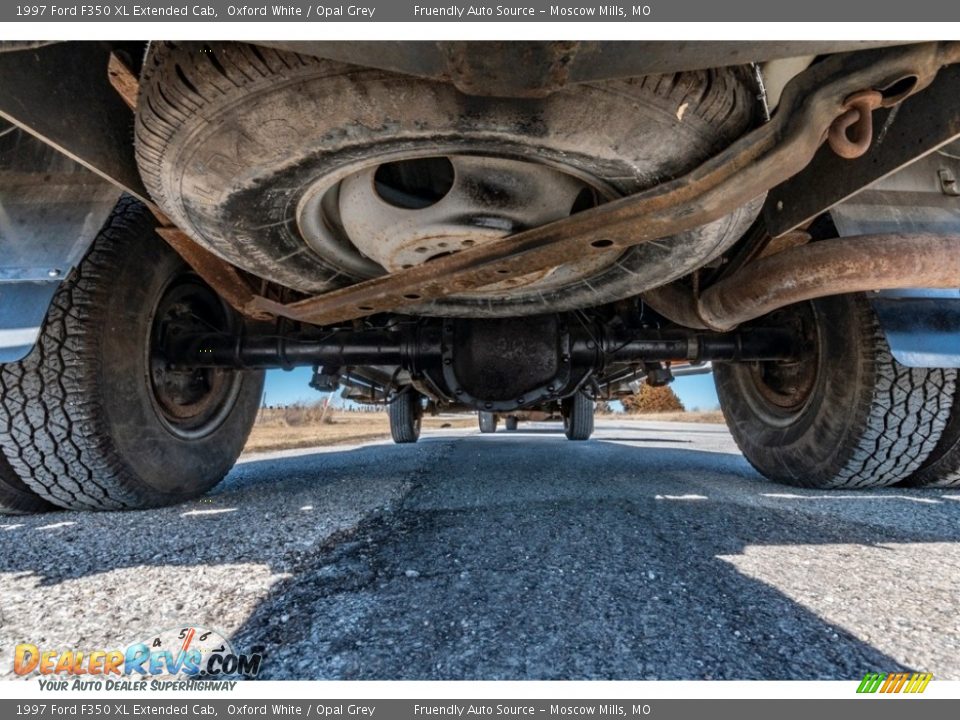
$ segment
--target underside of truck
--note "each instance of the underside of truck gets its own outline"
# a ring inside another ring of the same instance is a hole
[[[751,465],[773,481],[818,488],[960,485],[960,400],[955,402],[960,331],[960,43],[768,42],[154,42],[0,43],[0,511],[145,508],[190,499],[212,488],[233,467],[257,413],[266,368],[313,367],[313,388],[386,407],[396,442],[416,442],[424,412],[479,411],[482,430],[496,429],[496,417],[561,417],[570,440],[590,438],[595,402],[634,393],[639,382],[665,386],[678,374],[712,369],[728,428]]]

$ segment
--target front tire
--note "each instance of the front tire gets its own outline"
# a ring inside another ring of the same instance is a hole
[[[803,333],[806,352],[799,362],[783,363],[718,364],[714,373],[718,396],[731,433],[747,460],[765,477],[784,484],[822,489],[881,487],[902,481],[918,469],[935,448],[951,413],[957,370],[904,367],[893,358],[868,300],[860,294],[825,298],[788,308],[770,318],[780,323],[795,322]]]
[[[584,441],[590,438],[594,430],[594,423],[595,405],[594,401],[583,393],[579,392],[562,402],[562,412],[565,434],[568,440],[577,441]]]
[[[97,237],[89,253],[57,291],[35,348],[23,361],[0,367],[0,446],[19,477],[40,497],[66,509],[125,509],[175,504],[204,494],[224,477],[240,454],[257,413],[263,385],[263,372],[183,370],[168,370],[157,343],[162,325],[180,319],[227,331],[237,319],[234,314],[154,232],[154,219],[143,205],[124,198]]]
[[[482,411],[478,413],[478,421],[480,432],[486,434],[495,433],[498,425],[498,416],[494,413]]]
[[[388,414],[390,423],[391,435],[395,443],[400,444],[414,443],[418,441],[421,429],[423,410],[420,394],[411,389],[409,389],[400,393],[388,406]]]
[[[518,418],[515,416],[508,416],[505,420],[505,429],[510,432],[515,432],[518,428]]]

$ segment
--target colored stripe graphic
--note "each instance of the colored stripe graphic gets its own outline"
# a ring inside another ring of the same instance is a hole
[[[919,678],[917,686],[911,691],[914,693],[923,693],[933,676],[929,673],[919,673]]]
[[[929,673],[895,673],[891,674],[881,673],[866,673],[856,691],[858,693],[870,694],[875,693],[888,694],[903,693],[916,694],[923,693],[933,676]]]
[[[876,673],[867,673],[864,677],[860,685],[857,690],[858,693],[875,693],[878,689],[882,681],[886,678],[886,674]]]
[[[896,684],[896,682],[899,677],[898,673],[888,674],[879,691],[881,693],[888,693],[892,687]]]
[[[900,689],[907,680],[907,673],[899,673],[896,680],[893,685],[887,692],[900,692]]]

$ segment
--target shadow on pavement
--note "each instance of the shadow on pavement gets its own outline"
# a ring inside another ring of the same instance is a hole
[[[233,637],[236,648],[265,647],[267,678],[420,679],[714,679],[859,678],[868,668],[890,672],[907,668],[768,585],[740,573],[720,556],[738,555],[746,546],[950,542],[960,541],[960,502],[937,501],[942,493],[892,489],[818,500],[825,493],[775,486],[760,479],[739,455],[685,449],[636,447],[609,442],[551,443],[518,435],[494,446],[486,438],[430,439],[413,448],[388,445],[245,463],[207,501],[141,513],[64,513],[2,520],[13,530],[0,531],[0,570],[6,573],[34,573],[45,587],[119,567],[216,565],[237,562],[263,562],[288,572]],[[311,492],[317,507],[338,482],[361,496],[367,486],[406,472],[415,478],[413,488],[393,507],[363,520],[350,534],[305,548],[297,541],[317,520],[315,513],[291,512],[290,494]],[[70,556],[46,553],[51,542],[69,542]],[[894,521],[877,515],[880,506],[897,510]],[[813,513],[803,498],[827,505]]]

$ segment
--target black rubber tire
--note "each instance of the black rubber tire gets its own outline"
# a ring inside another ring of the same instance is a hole
[[[514,416],[508,416],[505,420],[505,430],[511,432],[515,432],[518,428],[518,418]]]
[[[941,435],[936,447],[919,468],[903,482],[904,485],[916,487],[960,487],[960,382],[958,382],[957,392],[946,427]]]
[[[305,242],[296,218],[297,205],[314,179],[348,171],[375,160],[412,155],[488,154],[553,164],[579,175],[613,197],[634,193],[688,172],[729,145],[755,124],[758,105],[747,68],[735,67],[571,85],[544,98],[480,99],[461,94],[449,83],[411,77],[243,43],[152,43],[141,79],[135,133],[138,165],[152,197],[178,226],[215,253],[257,275],[305,292],[325,292],[376,275],[377,269],[351,269],[323,256]],[[536,314],[592,306],[620,299],[680,277],[723,252],[740,237],[759,209],[759,201],[705,227],[635,247],[598,274],[555,290],[514,291],[499,297],[454,297],[407,308],[409,314],[484,317]]]
[[[730,431],[747,460],[766,478],[789,485],[825,489],[850,489],[888,486],[903,480],[917,470],[934,450],[950,415],[957,379],[957,370],[908,368],[894,360],[870,304],[863,295],[845,295],[816,300],[809,304],[814,331],[812,356],[817,364],[806,400],[787,410],[766,398],[755,379],[755,371],[747,364],[716,364],[714,373],[717,392]]]
[[[140,203],[124,198],[97,237],[86,257],[56,292],[36,347],[23,361],[0,366],[0,446],[20,478],[40,496],[60,507],[71,509],[117,509],[140,508],[177,503],[203,494],[223,478],[240,454],[257,413],[263,385],[263,372],[243,372],[231,377],[227,399],[217,405],[216,420],[189,439],[173,433],[161,419],[152,390],[148,357],[154,308],[173,278],[195,277],[177,254],[155,234],[153,217]]]
[[[421,395],[410,389],[400,393],[388,406],[388,413],[393,441],[398,444],[414,443],[418,441],[421,430],[423,411]]]
[[[491,433],[495,433],[497,428],[499,418],[497,414],[489,412],[482,411],[478,413],[478,421],[480,432],[486,434]]]
[[[563,401],[562,408],[564,431],[567,439],[575,441],[584,441],[590,438],[594,430],[595,404],[593,400],[581,392],[577,393]]]
[[[52,505],[32,491],[28,486],[21,481],[2,453],[0,453],[0,514],[6,514],[10,515],[38,513],[54,509]]]

